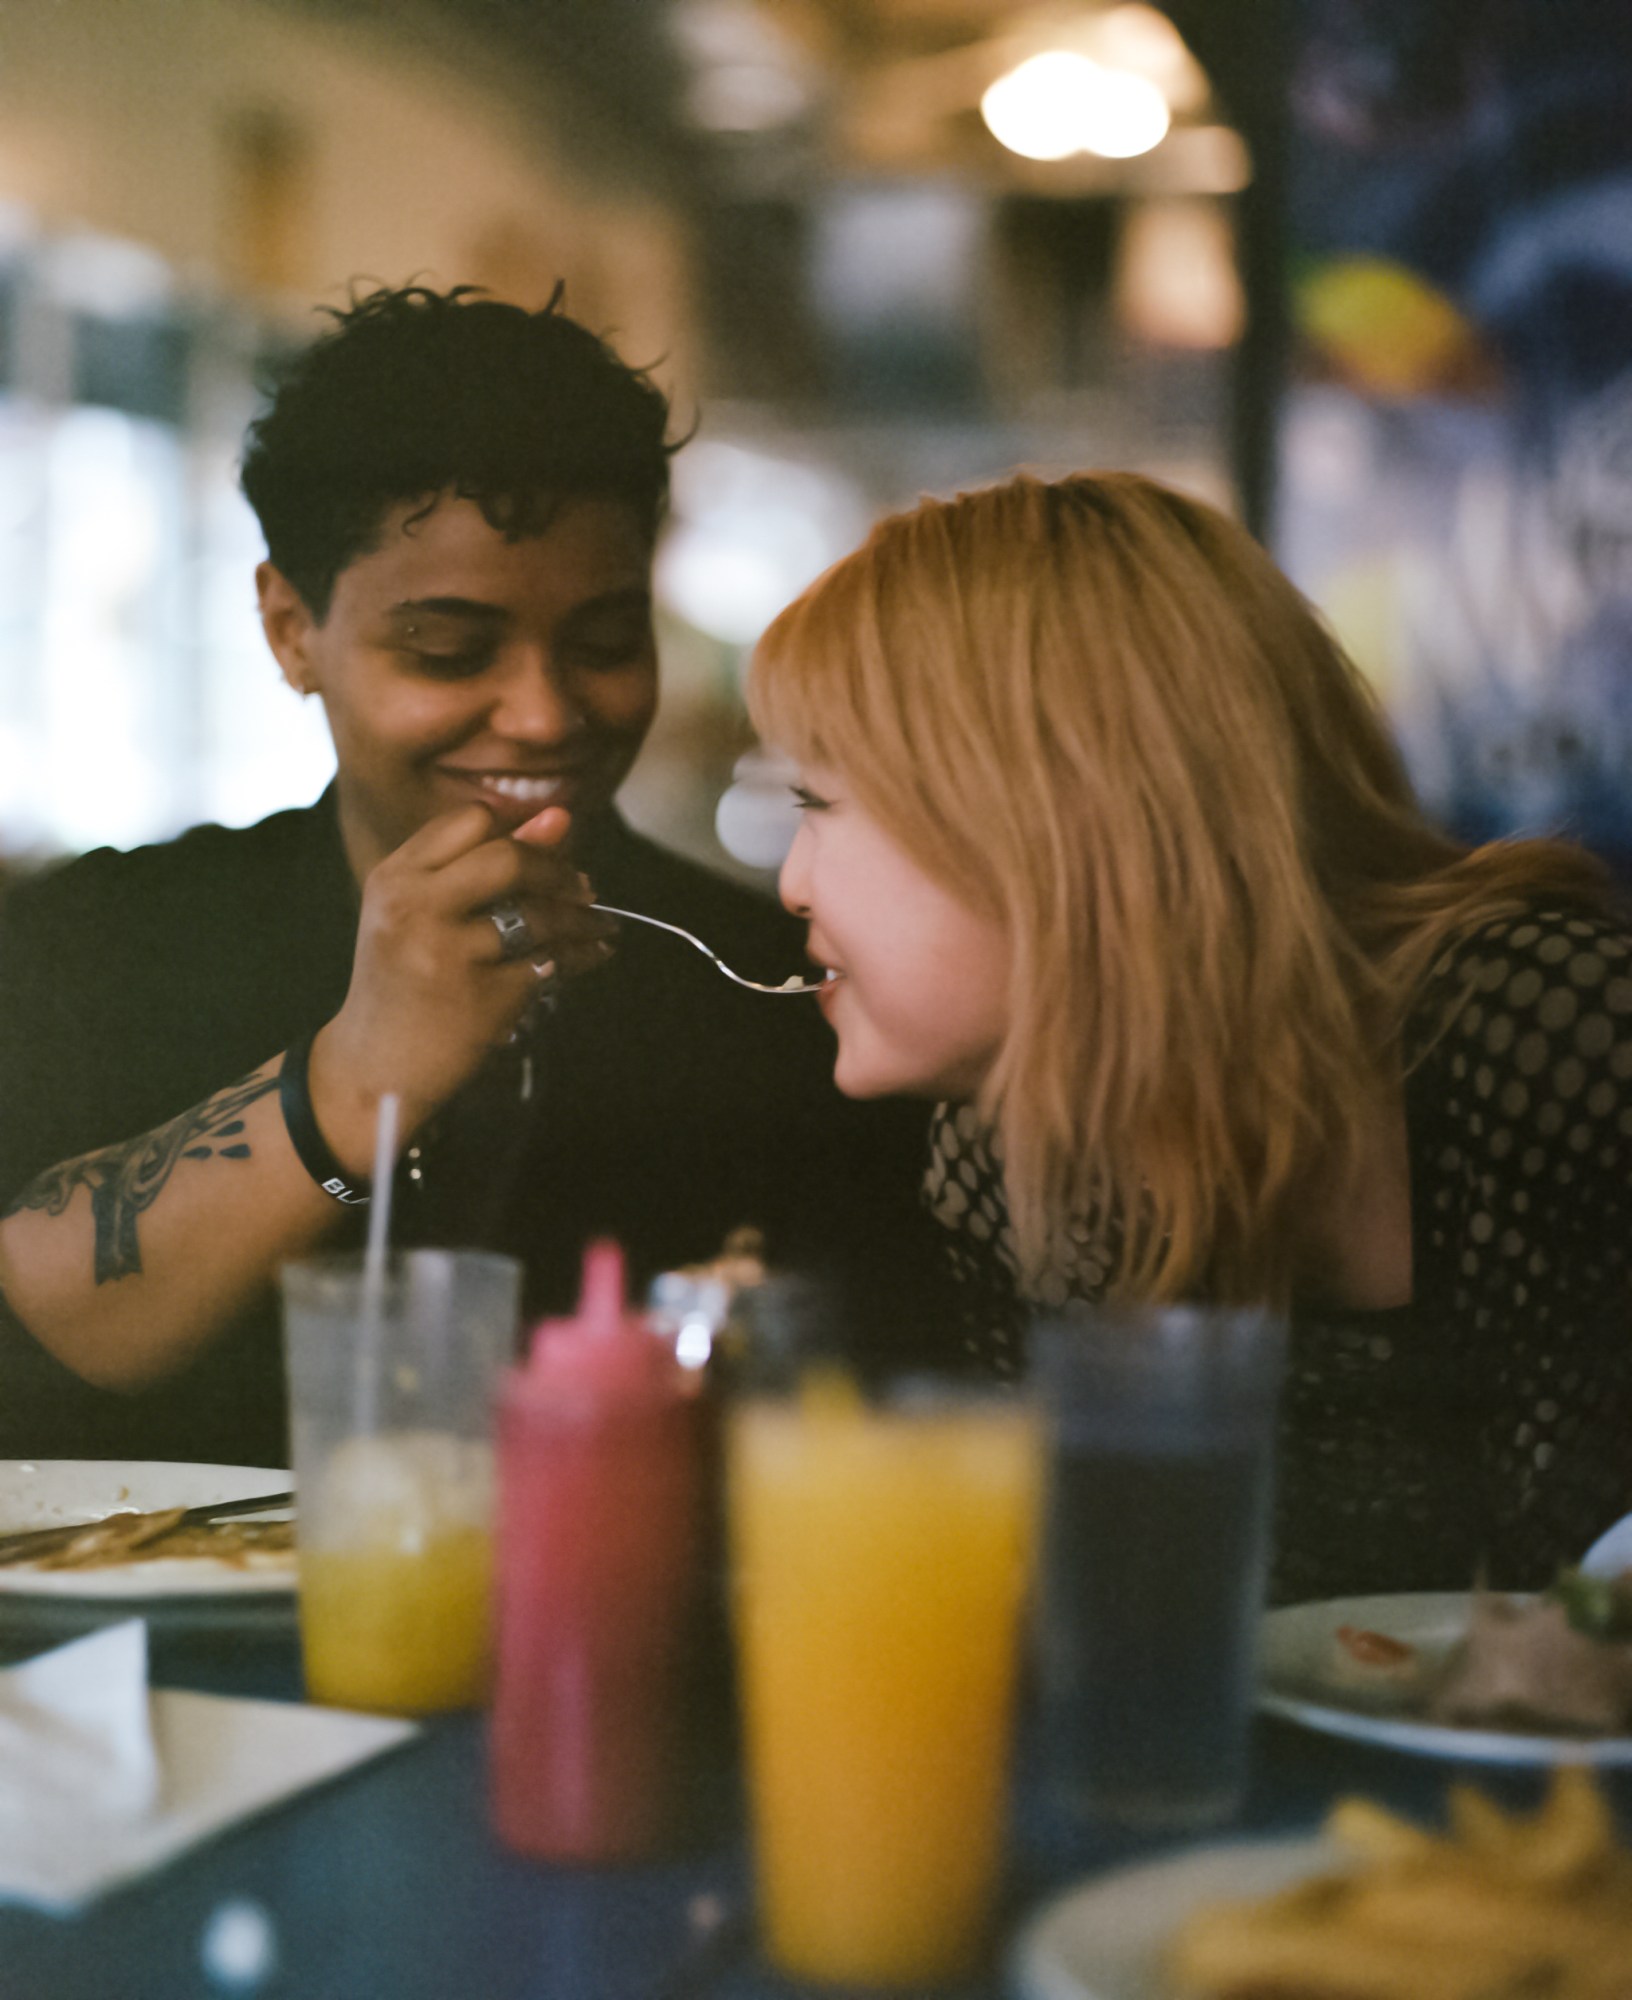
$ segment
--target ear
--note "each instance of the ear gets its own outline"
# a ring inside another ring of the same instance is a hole
[[[262,561],[255,573],[260,615],[264,635],[288,685],[304,697],[320,690],[310,641],[318,623],[296,589],[270,561]]]

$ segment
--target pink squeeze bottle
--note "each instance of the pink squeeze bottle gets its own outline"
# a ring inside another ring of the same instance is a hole
[[[498,1583],[495,1689],[488,1745],[493,1823],[501,1841],[526,1854],[557,1861],[598,1862],[632,1859],[662,1845],[676,1795],[700,1537],[700,1438],[694,1385],[662,1338],[625,1306],[624,1257],[615,1242],[596,1242],[587,1251],[577,1317],[540,1323],[528,1359],[503,1382],[498,1413]]]

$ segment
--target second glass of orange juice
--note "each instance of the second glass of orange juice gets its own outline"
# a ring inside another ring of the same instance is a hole
[[[1034,1414],[1019,1400],[949,1393],[868,1404],[843,1378],[824,1377],[789,1398],[749,1398],[733,1413],[729,1442],[731,1541],[758,1889],[767,1950],[779,1968],[800,1978],[870,1985],[920,1985],[955,1979],[976,1965],[985,1946],[1003,1848],[1022,1612],[1033,1564],[1041,1453]]]

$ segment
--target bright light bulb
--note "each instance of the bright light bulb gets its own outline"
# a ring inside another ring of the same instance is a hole
[[[1095,80],[1093,94],[1082,106],[1079,148],[1107,158],[1128,158],[1150,151],[1166,136],[1172,119],[1161,89],[1147,79],[1125,70],[1100,69]]]
[[[1150,150],[1162,140],[1171,125],[1168,104],[1158,86],[1127,70],[1108,69],[1075,52],[1055,49],[1030,58],[996,81],[983,96],[980,109],[988,127],[1005,148],[1030,159],[1053,161],[1086,151],[1108,158],[1128,158]]]
[[[992,84],[982,96],[981,111],[987,126],[1002,145],[1025,158],[1057,161],[1083,149],[1084,106],[1102,74],[1098,65],[1077,53],[1055,50],[1032,56]]]

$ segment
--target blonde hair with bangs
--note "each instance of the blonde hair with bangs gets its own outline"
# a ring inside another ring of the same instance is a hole
[[[1245,531],[1214,509],[1133,474],[1095,474],[1047,482],[1025,476],[890,517],[781,615],[757,648],[749,700],[760,733],[798,759],[840,771],[859,802],[924,869],[975,908],[1002,918],[1012,941],[1010,1028],[978,1103],[999,1136],[1010,1219],[1028,1283],[1063,1259],[1071,1221],[1099,1212],[1125,1224],[1124,1296],[1279,1299],[1289,1292],[1297,1210],[1313,1179],[1350,1167],[1358,1123],[1397,1067],[1404,1016],[1433,959],[1452,934],[1546,896],[1591,908],[1607,901],[1597,864],[1562,843],[1517,840],[1469,851],[1424,820],[1369,689],[1304,600]]]

